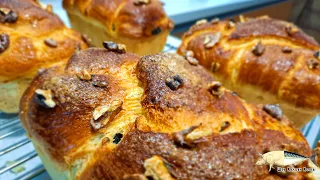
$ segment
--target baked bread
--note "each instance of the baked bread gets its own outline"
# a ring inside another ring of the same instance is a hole
[[[98,47],[102,47],[102,42],[105,40],[112,41],[127,45],[128,51],[142,55],[152,54],[161,52],[165,44],[167,37],[174,25],[172,21],[167,17],[160,1],[156,0],[63,0],[63,6],[67,11],[71,24],[72,28],[86,34],[91,38],[94,45]]]
[[[290,23],[266,17],[261,17],[254,19],[244,19],[243,17],[241,22],[236,23],[225,21],[219,22],[216,18],[210,22],[203,22],[191,27],[189,31],[185,33],[182,39],[182,43],[178,51],[181,54],[185,54],[187,50],[193,51],[187,53],[193,55],[204,66],[212,71],[215,78],[222,82],[225,86],[237,92],[238,94],[249,102],[256,103],[262,103],[279,104],[287,116],[294,122],[296,126],[301,127],[307,122],[320,112],[320,46],[314,39],[303,32],[297,27]]]
[[[189,64],[183,57],[175,54],[160,54],[145,56],[141,58],[135,54],[127,53],[118,48],[114,48],[109,51],[105,49],[91,48],[74,54],[66,66],[55,67],[41,73],[35,78],[22,98],[20,117],[21,121],[51,177],[55,179],[144,179],[148,176],[158,179],[249,179],[285,179],[302,179],[312,175],[304,173],[277,174],[275,170],[268,174],[268,167],[255,165],[260,153],[284,149],[307,156],[311,156],[311,150],[302,134],[294,128],[286,117],[276,119],[271,116],[282,111],[278,108],[272,112],[267,113],[260,107],[246,103],[235,94],[221,86],[203,67]],[[105,47],[117,47],[112,42]]]
[[[82,39],[80,34],[70,29],[66,28],[61,20],[56,15],[52,13],[52,8],[50,5],[43,7],[31,0],[1,0],[0,3],[0,111],[11,113],[17,113],[19,107],[20,97],[37,72],[39,68],[45,68],[53,65],[62,63],[67,61],[74,52],[77,47],[86,48],[87,46]]]

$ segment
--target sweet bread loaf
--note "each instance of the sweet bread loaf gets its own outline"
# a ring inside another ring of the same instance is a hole
[[[0,110],[9,113],[18,113],[20,97],[39,69],[44,68],[61,63],[66,62],[78,47],[85,48],[87,47],[80,34],[70,29],[66,28],[60,19],[56,15],[52,13],[52,6],[44,7],[32,0],[1,0],[0,3]]]
[[[102,42],[106,40],[124,44],[127,46],[129,52],[133,52],[142,55],[158,53],[162,51],[169,33],[173,28],[173,22],[167,17],[160,1],[158,0],[63,0],[63,5],[67,12],[71,23],[72,28],[86,34],[91,38],[94,45],[98,47],[102,47]]]
[[[299,127],[303,125],[320,112],[320,45],[311,37],[307,35],[294,25],[290,23],[266,17],[261,17],[254,19],[244,19],[243,17],[241,22],[235,23],[227,21],[219,21],[215,19],[210,22],[199,23],[186,32],[182,39],[182,43],[178,51],[180,54],[184,54],[188,51],[192,51],[199,63],[212,71],[215,78],[222,82],[225,86],[237,92],[238,94],[249,102],[258,103],[263,103],[280,104],[285,114]]]
[[[174,54],[159,54],[140,57],[134,54],[127,53],[118,45],[111,42],[103,43],[107,49],[92,48],[74,53],[67,65],[52,68],[37,75],[25,93],[21,101],[20,119],[51,177],[55,179],[144,179],[151,177],[155,179],[285,179],[300,179],[313,176],[304,172],[283,174],[277,174],[275,170],[268,172],[268,167],[255,165],[260,153],[284,149],[307,156],[311,156],[311,150],[302,134],[294,128],[285,116],[280,116],[281,108],[274,106],[257,106],[249,104],[222,86],[201,66],[188,62],[184,57]]]

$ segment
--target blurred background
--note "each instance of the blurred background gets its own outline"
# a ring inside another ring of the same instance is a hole
[[[164,7],[167,13],[175,23],[175,28],[172,33],[173,36],[179,37],[192,25],[199,19],[206,19],[210,20],[216,17],[223,19],[233,19],[237,20],[239,15],[242,14],[245,16],[253,17],[267,15],[271,17],[289,21],[297,25],[307,33],[312,36],[318,41],[320,41],[320,0],[161,0],[165,3]],[[62,0],[39,0],[46,4],[52,4],[56,13],[63,19],[65,23],[69,26],[67,16],[62,7]]]

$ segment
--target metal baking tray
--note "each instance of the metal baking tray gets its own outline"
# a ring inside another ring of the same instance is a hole
[[[23,128],[17,115],[12,115],[4,114],[0,112],[0,180],[23,179],[35,179],[37,180],[50,179],[50,178],[36,153],[32,144],[25,135],[25,131]],[[302,132],[306,137],[311,147],[315,147],[318,140],[320,140],[320,115],[308,123],[305,127],[301,129]],[[163,51],[166,52],[175,52],[180,43],[180,40],[169,35],[167,42]]]

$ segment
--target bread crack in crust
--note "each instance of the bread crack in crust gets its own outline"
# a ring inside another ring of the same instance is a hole
[[[66,27],[60,19],[54,14],[32,0],[1,0],[0,3],[0,85],[0,111],[8,113],[17,113],[20,99],[24,91],[37,73],[39,69],[65,63],[78,48],[87,49],[87,44],[81,38],[81,34],[74,31]],[[9,12],[4,17],[4,11]]]
[[[212,22],[199,25],[194,25],[189,31],[184,34],[178,53],[183,55],[187,51],[194,51],[194,57],[198,60],[200,64],[211,70],[215,78],[220,81],[227,87],[237,92],[242,97],[250,102],[262,104],[280,104],[285,113],[298,127],[302,126],[320,112],[320,66],[320,62],[315,54],[319,51],[320,45],[311,37],[307,35],[291,23],[265,17],[253,19],[246,19],[242,17],[242,22],[237,23],[231,27],[228,21]],[[214,34],[221,33],[220,41],[216,42],[212,48],[206,48],[205,41],[206,37],[216,35]],[[218,63],[220,68],[216,68]]]
[[[254,165],[260,153],[271,150],[281,149],[293,151],[306,156],[311,156],[311,150],[301,133],[293,127],[288,119],[284,117],[279,120],[272,117],[260,107],[249,104],[217,82],[212,77],[203,67],[190,64],[186,58],[175,54],[167,54],[163,53],[141,57],[130,53],[123,53],[95,48],[89,49],[75,53],[70,59],[66,66],[61,65],[42,72],[33,81],[23,96],[20,115],[21,121],[51,177],[55,179],[123,179],[136,178],[145,179],[150,176],[154,179],[220,179],[232,178],[245,179],[262,179],[267,178],[282,179],[276,174],[269,174],[266,167]],[[44,108],[35,97],[37,88],[49,93],[56,105],[52,108]],[[302,172],[290,174],[287,178],[302,178],[311,175]],[[167,78],[171,78],[173,84],[167,84]],[[96,82],[104,82],[102,86],[96,86]],[[175,83],[179,84],[178,88],[172,88]],[[79,73],[88,77],[84,79]],[[214,94],[219,91],[224,93]]]

